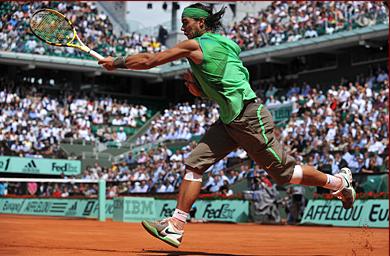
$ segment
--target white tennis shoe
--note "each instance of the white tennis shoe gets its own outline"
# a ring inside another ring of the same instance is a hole
[[[155,222],[145,220],[141,222],[143,226],[150,234],[166,243],[177,248],[180,246],[184,232],[185,231],[180,231],[176,229],[173,225],[171,221],[171,218],[167,218],[160,221],[153,221]]]
[[[345,167],[341,169],[339,173],[335,175],[341,178],[342,178],[344,185],[341,189],[332,193],[334,195],[342,201],[343,207],[344,209],[348,209],[353,208],[353,205],[356,197],[356,193],[353,187],[352,186],[352,173],[350,169]]]

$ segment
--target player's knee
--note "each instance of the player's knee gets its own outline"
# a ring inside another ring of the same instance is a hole
[[[196,173],[191,171],[187,171],[184,177],[184,180],[196,182],[202,182],[202,175],[200,175]]]
[[[301,165],[296,165],[294,166],[294,170],[293,172],[290,181],[289,179],[289,183],[294,184],[301,184],[303,177],[303,171]]]
[[[295,171],[297,165],[294,163],[296,162],[291,160],[284,164],[277,164],[273,166],[274,167],[269,170],[268,171],[269,175],[270,175],[275,183],[281,186],[283,185],[290,184]]]
[[[202,182],[203,171],[202,173],[200,170],[186,166],[186,174],[184,176],[184,180],[199,182]]]

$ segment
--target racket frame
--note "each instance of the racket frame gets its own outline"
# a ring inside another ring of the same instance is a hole
[[[71,21],[64,15],[56,10],[45,8],[46,9],[41,9],[36,11],[32,16],[33,17],[37,14],[44,11],[53,13],[58,16],[59,16],[65,20],[71,27],[73,31],[73,37],[70,41],[65,44],[60,44],[51,42],[44,39],[35,33],[34,29],[31,26],[31,20],[29,25],[32,33],[39,39],[47,44],[54,46],[61,47],[69,47],[76,48],[89,54],[95,58],[99,60],[104,59],[104,57],[98,53],[91,49],[82,42],[78,36],[75,28]],[[78,44],[73,44],[74,40],[77,39]]]

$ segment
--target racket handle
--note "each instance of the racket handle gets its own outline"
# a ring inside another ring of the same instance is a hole
[[[91,49],[88,53],[95,58],[99,60],[105,59],[104,58],[104,57],[98,53]]]

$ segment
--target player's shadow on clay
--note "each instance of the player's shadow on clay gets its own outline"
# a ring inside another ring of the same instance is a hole
[[[152,255],[161,256],[161,255],[168,256],[199,256],[255,256],[257,255],[252,255],[244,254],[246,255],[241,254],[237,254],[217,253],[212,253],[197,251],[178,251],[160,250],[144,250],[141,255]]]

